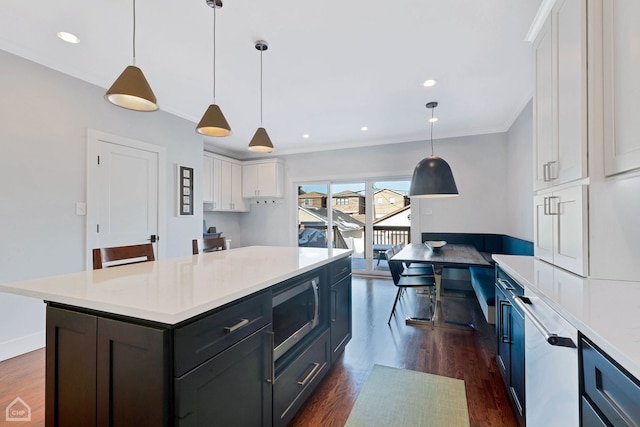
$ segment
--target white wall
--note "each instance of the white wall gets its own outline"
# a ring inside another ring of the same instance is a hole
[[[167,245],[167,257],[190,254],[190,239],[201,236],[202,214],[199,208],[193,217],[176,217],[175,163],[194,167],[196,171],[196,206],[201,206],[201,188],[198,184],[202,168],[203,139],[194,132],[194,124],[164,112],[138,113],[112,106],[103,99],[105,89],[86,83],[0,50],[0,118],[0,198],[0,283],[83,270],[85,265],[85,217],[75,215],[75,202],[86,200],[86,132],[89,128],[166,147],[167,153],[167,236],[161,236],[161,241]],[[44,345],[44,305],[41,301],[0,293],[0,360]]]
[[[533,117],[532,100],[524,108],[507,133],[507,174],[506,178],[507,188],[507,216],[508,234],[526,240],[533,241],[533,189],[534,185],[533,158],[533,135],[532,123]]]
[[[231,239],[231,247],[234,248],[244,246],[242,237],[243,231],[240,225],[241,218],[247,214],[243,213],[221,212],[204,212],[204,219],[206,222],[207,228],[215,225],[217,232],[222,232],[222,238]]]
[[[480,232],[507,233],[506,186],[507,139],[505,133],[438,140],[434,141],[436,154],[445,159],[451,166],[461,195],[456,198],[421,201],[416,208],[412,206],[412,219],[418,218],[416,231],[418,238],[421,231]],[[325,180],[340,180],[394,177],[410,178],[418,161],[431,152],[426,141],[369,147],[365,149],[348,149],[282,156],[286,167],[287,197],[281,205],[252,205],[250,214],[242,214],[241,221],[243,245],[266,244],[287,245],[295,241],[295,217],[290,208],[296,204],[294,183],[311,182]],[[432,208],[433,215],[423,215],[424,208]]]

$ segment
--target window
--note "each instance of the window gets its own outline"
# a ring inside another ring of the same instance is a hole
[[[309,206],[313,206],[313,200],[311,199],[301,199],[301,205],[309,207]]]
[[[382,197],[378,197],[376,201],[377,204],[381,204],[383,203],[383,199]]]
[[[349,203],[349,199],[347,198],[336,198],[336,205],[348,205]]]
[[[391,197],[390,196],[389,201],[391,204],[395,204],[395,197]]]

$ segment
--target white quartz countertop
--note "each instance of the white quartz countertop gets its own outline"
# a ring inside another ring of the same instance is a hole
[[[0,284],[0,291],[95,310],[169,324],[175,324],[266,288],[351,254],[350,250],[340,249],[252,246],[191,256],[133,264],[11,283]]]
[[[538,296],[633,375],[640,380],[640,294],[640,282],[588,279],[573,274],[532,257],[524,256],[494,255],[493,257],[502,269],[525,288],[525,294]]]

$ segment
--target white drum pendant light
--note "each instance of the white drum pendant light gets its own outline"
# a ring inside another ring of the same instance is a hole
[[[425,158],[419,162],[414,171],[409,192],[409,197],[426,198],[451,197],[459,195],[457,187],[450,167],[446,161],[439,157],[434,155],[433,144],[433,136],[434,110],[438,103],[436,102],[430,102],[425,105],[432,111],[431,120],[431,155]]]
[[[208,107],[197,126],[196,131],[201,134],[214,137],[222,137],[230,135],[231,129],[219,106],[215,104],[216,100],[216,9],[223,7],[222,0],[206,0],[207,5],[214,9],[213,30],[213,103]]]
[[[107,91],[104,97],[111,103],[120,107],[136,111],[148,112],[155,111],[159,109],[156,98],[140,68],[135,65],[136,59],[136,2],[133,0],[133,65],[127,66],[126,68]]]
[[[263,91],[262,84],[263,76],[262,55],[264,51],[268,49],[268,45],[266,41],[260,40],[255,43],[255,48],[260,51],[260,125],[250,142],[249,147],[250,150],[257,152],[269,153],[273,151],[273,145],[263,125]]]

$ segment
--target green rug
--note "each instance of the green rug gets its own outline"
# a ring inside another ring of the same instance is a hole
[[[409,427],[442,426],[450,427],[469,426],[469,420],[464,381],[446,377],[379,365],[374,366],[359,395],[347,421],[345,427]]]

